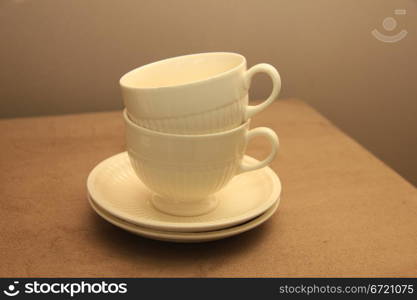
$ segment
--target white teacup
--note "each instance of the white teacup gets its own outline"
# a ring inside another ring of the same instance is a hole
[[[233,129],[217,133],[201,135],[183,135],[162,133],[141,127],[133,123],[129,118],[125,109],[123,114],[126,126],[127,150],[133,167],[137,175],[146,186],[155,193],[151,203],[158,209],[169,214],[181,216],[192,216],[207,213],[216,207],[217,201],[213,194],[222,188],[237,174],[254,170],[267,166],[276,156],[279,143],[278,138],[274,131],[268,128],[262,127],[249,130],[249,121]],[[266,136],[272,145],[272,151],[266,159],[255,164],[247,165],[242,162],[248,141],[255,136]]]
[[[258,64],[247,70],[245,57],[239,54],[231,53],[215,52],[189,55],[171,58],[149,64],[130,71],[120,79],[120,85],[125,106],[132,121],[141,126],[154,130],[168,133],[185,134],[201,134],[218,132],[237,127],[257,113],[263,110],[275,100],[281,88],[280,76],[275,68],[268,64]],[[253,75],[259,72],[265,72],[270,76],[273,86],[270,96],[261,104],[252,106],[248,105],[248,91]]]

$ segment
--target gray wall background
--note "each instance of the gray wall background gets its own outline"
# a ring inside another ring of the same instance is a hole
[[[417,6],[414,0],[260,0],[256,1],[218,0],[211,1],[191,0],[164,1],[126,0],[0,0],[0,89],[1,117],[15,117],[108,110],[121,108],[121,99],[118,88],[118,80],[122,74],[133,68],[152,61],[184,54],[213,51],[229,51],[238,52],[246,56],[250,65],[262,62],[274,63],[283,78],[283,90],[280,97],[298,97],[308,102],[410,181],[417,185],[417,17]],[[405,28],[408,32],[407,37],[396,43],[383,43],[372,36],[370,31],[376,28],[382,33],[392,35]],[[251,93],[252,98],[263,98],[269,93],[270,83],[261,74],[255,79]],[[382,21],[391,15],[399,24],[391,33],[383,28]],[[394,16],[394,9],[406,9],[406,15]]]

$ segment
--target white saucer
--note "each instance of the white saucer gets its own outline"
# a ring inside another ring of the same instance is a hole
[[[150,201],[153,194],[138,178],[131,166],[127,153],[123,152],[107,159],[98,164],[90,173],[87,180],[87,186],[89,194],[96,205],[104,211],[122,220],[139,226],[163,231],[184,232],[194,232],[211,231],[240,224],[259,216],[275,204],[281,193],[281,184],[276,174],[268,167],[251,172],[241,174],[232,179],[227,186],[216,194],[219,199],[219,205],[211,212],[203,215],[190,217],[182,217],[165,214],[154,208]],[[245,160],[252,163],[258,161],[246,155]]]
[[[125,230],[140,236],[162,241],[189,243],[194,243],[211,241],[225,238],[245,232],[260,225],[269,219],[275,212],[279,206],[280,200],[276,201],[274,205],[261,215],[249,221],[239,225],[220,230],[201,232],[181,232],[159,231],[135,225],[117,218],[99,208],[89,197],[89,202],[90,204],[97,214],[110,223]]]

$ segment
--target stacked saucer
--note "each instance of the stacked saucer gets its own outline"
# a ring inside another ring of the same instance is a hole
[[[131,166],[127,153],[123,152],[107,159],[97,165],[90,174],[87,181],[90,205],[99,215],[109,222],[123,229],[142,236],[159,240],[182,242],[200,242],[220,239],[241,233],[251,229],[261,224],[271,217],[277,209],[280,201],[281,184],[276,174],[268,167],[236,176],[227,186],[217,193],[219,200],[217,207],[209,213],[192,217],[183,217],[166,214],[153,207],[151,202],[152,192],[139,180]],[[257,162],[254,158],[245,155],[246,162]]]
[[[126,126],[127,151],[113,156],[98,164],[89,174],[87,182],[89,203],[95,212],[109,222],[132,233],[153,239],[178,242],[202,242],[224,238],[250,230],[268,220],[276,211],[280,202],[281,184],[276,174],[267,166],[276,156],[278,145],[278,138],[272,130],[264,127],[249,129],[249,117],[262,110],[274,100],[280,89],[279,75],[271,65],[261,64],[246,71],[246,61],[243,56],[231,53],[208,53],[173,58],[138,68],[124,75],[120,81],[126,109],[123,114]],[[264,103],[250,107],[247,102],[247,93],[251,77],[258,71],[265,71],[272,79],[274,85],[272,94]],[[259,161],[244,154],[248,142],[255,136],[264,136],[270,141],[272,150],[266,159]]]

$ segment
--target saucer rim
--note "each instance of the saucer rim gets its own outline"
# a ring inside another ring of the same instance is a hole
[[[128,159],[127,151],[125,151],[111,156],[98,163],[90,172],[87,179],[87,190],[92,200],[98,207],[112,215],[131,224],[156,230],[176,232],[198,232],[211,231],[234,226],[240,224],[257,217],[262,214],[274,205],[279,199],[282,193],[282,184],[277,174],[268,166],[260,169],[268,175],[272,183],[272,190],[267,200],[263,202],[260,206],[245,212],[242,215],[231,218],[224,217],[220,219],[209,221],[196,222],[192,223],[187,223],[160,221],[148,218],[133,218],[122,212],[113,210],[105,204],[107,202],[98,199],[93,182],[97,175],[111,160],[123,159],[123,155]],[[258,162],[258,160],[248,155],[244,155],[244,159],[249,159],[254,163]],[[176,217],[186,219],[187,217]],[[151,209],[157,209],[152,207]]]
[[[255,228],[261,225],[270,219],[278,210],[280,203],[280,199],[279,197],[273,206],[260,215],[242,224],[217,230],[198,232],[178,232],[157,230],[137,225],[116,217],[108,212],[104,211],[96,205],[92,198],[88,194],[88,201],[92,209],[98,216],[111,224],[119,228],[127,231],[133,234],[150,239],[167,242],[188,243],[197,243],[213,241],[223,239],[243,233]]]

